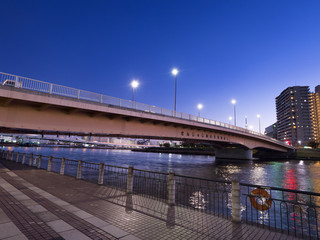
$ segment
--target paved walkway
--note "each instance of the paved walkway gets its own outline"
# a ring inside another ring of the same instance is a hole
[[[79,240],[86,239],[119,239],[123,240],[152,239],[254,239],[295,239],[295,238],[265,229],[243,224],[235,224],[228,220],[190,209],[177,207],[168,207],[166,203],[141,196],[127,195],[121,191],[86,181],[67,176],[62,176],[56,173],[48,172],[12,162],[3,161],[0,165],[0,239],[75,239]]]

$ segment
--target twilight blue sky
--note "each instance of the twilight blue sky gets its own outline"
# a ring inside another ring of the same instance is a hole
[[[257,113],[261,114],[262,129],[276,121],[275,98],[283,90],[289,86],[298,85],[309,85],[312,91],[320,82],[320,0],[299,1],[293,0],[218,0],[203,1],[171,0],[138,0],[42,1],[34,1],[0,0],[0,71],[131,100],[132,94],[130,83],[133,78],[139,79],[141,85],[135,92],[135,99],[139,102],[166,108],[173,109],[174,99],[174,78],[171,74],[171,69],[176,66],[180,71],[178,78],[177,111],[196,115],[198,102],[204,105],[201,116],[228,123],[228,117],[233,115],[233,107],[229,101],[234,97],[237,101],[237,124],[244,127],[244,116],[248,115],[248,123],[258,130]]]

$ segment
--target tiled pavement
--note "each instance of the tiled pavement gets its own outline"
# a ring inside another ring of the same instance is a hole
[[[295,238],[265,229],[243,224],[237,224],[225,219],[189,209],[177,207],[169,207],[163,202],[152,199],[134,195],[127,195],[121,191],[86,181],[73,178],[11,162],[3,162],[5,168],[0,162],[0,239],[115,239],[127,240],[144,239],[295,239]]]

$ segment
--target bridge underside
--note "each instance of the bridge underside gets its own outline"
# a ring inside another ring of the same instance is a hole
[[[67,135],[83,135],[138,138],[162,139],[216,143],[222,148],[217,150],[224,155],[226,154],[221,150],[238,145],[246,150],[260,147],[279,151],[286,152],[287,148],[265,140],[259,139],[255,136],[243,134],[221,127],[200,123],[147,113],[139,111],[120,109],[104,105],[66,99],[57,98],[41,94],[38,94],[35,99],[34,94],[23,93],[19,95],[20,100],[14,97],[15,91],[9,91],[8,97],[1,97],[1,88],[0,91],[0,132],[25,133]],[[238,155],[241,153],[234,153]]]

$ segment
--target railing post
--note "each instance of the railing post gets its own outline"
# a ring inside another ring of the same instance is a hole
[[[13,161],[14,155],[14,151],[12,151],[11,155],[11,159],[9,160]]]
[[[5,154],[5,150],[2,150],[1,157],[1,159],[4,159]]]
[[[121,99],[119,99],[119,107],[121,107]]]
[[[26,154],[27,153],[23,153],[22,162],[20,163],[25,164]]]
[[[174,172],[169,172],[168,181],[168,205],[171,206],[175,205],[175,179]]]
[[[8,149],[6,156],[6,160],[9,160],[9,155],[10,151]]]
[[[52,94],[53,84],[50,84],[49,93],[50,94]]]
[[[32,166],[33,158],[33,153],[30,154],[29,162],[29,166]]]
[[[64,175],[65,165],[65,158],[62,158],[60,171],[60,175]]]
[[[39,155],[37,166],[38,169],[41,167],[42,155]]]
[[[104,176],[104,163],[100,163],[99,168],[99,169],[98,184],[101,185],[103,184]]]
[[[83,163],[80,159],[78,162],[77,172],[76,179],[81,179],[82,177],[82,165]]]
[[[102,103],[102,96],[104,95],[100,94],[100,103]]]
[[[80,97],[80,90],[78,90],[77,93],[77,99],[81,98]]]
[[[241,220],[241,200],[240,187],[240,183],[237,181],[232,181],[232,221],[235,222],[240,222]]]
[[[47,171],[50,172],[52,167],[52,156],[50,156],[48,160],[48,162]]]
[[[17,152],[16,161],[17,164],[19,161],[20,152]]]
[[[127,189],[126,193],[131,194],[133,191],[133,185],[134,169],[132,166],[128,168],[127,184]]]

